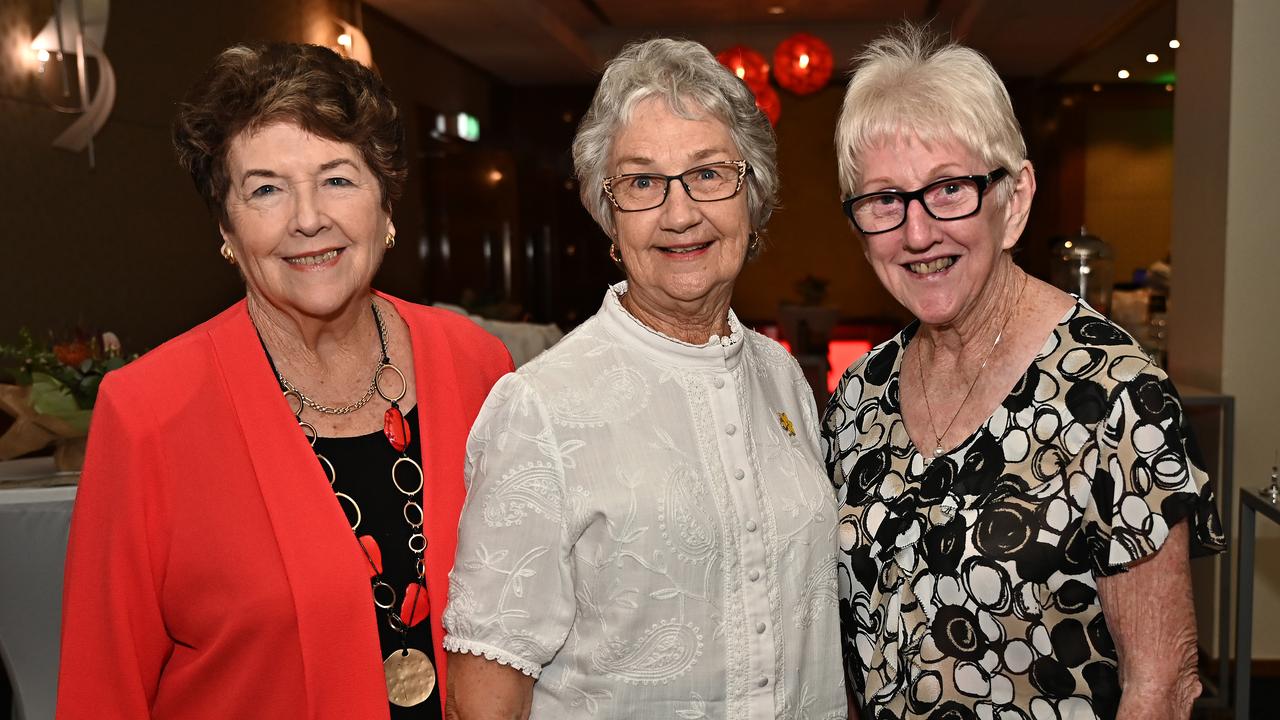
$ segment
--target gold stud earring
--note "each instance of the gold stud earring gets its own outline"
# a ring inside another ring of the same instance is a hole
[[[396,241],[395,235],[389,232],[385,235],[384,241],[385,247],[389,250],[395,247]]]
[[[220,249],[220,253],[227,262],[233,266],[237,264],[233,249],[231,247],[225,240]]]
[[[617,265],[621,266],[624,264],[622,259],[616,248],[616,243],[611,242],[609,250],[609,256]]]

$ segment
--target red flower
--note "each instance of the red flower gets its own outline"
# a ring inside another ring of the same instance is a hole
[[[86,360],[90,359],[93,351],[87,342],[78,340],[69,343],[53,345],[53,351],[58,360],[65,365],[74,368],[78,368]]]

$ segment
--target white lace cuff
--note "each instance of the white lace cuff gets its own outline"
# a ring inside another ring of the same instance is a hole
[[[462,639],[452,635],[446,635],[442,644],[444,649],[450,652],[480,656],[503,665],[511,667],[536,680],[539,678],[542,668],[540,664],[530,662],[510,652],[482,642]]]

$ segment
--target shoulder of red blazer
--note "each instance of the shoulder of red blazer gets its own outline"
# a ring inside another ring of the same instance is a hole
[[[217,329],[230,324],[249,322],[245,300],[241,300],[212,318],[163,343],[122,367],[107,374],[103,380],[100,392],[109,392],[126,403],[146,403],[160,401],[171,396],[175,388],[189,385],[183,379],[191,379],[218,367],[211,334]],[[190,387],[190,390],[198,392],[209,388]]]

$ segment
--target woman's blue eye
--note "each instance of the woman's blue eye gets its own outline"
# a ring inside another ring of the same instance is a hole
[[[645,177],[634,178],[633,185],[638,189],[648,189],[651,185],[653,181],[649,178]]]
[[[263,185],[254,190],[251,194],[252,197],[264,197],[274,193],[274,192],[279,189],[271,185]]]
[[[345,178],[339,177],[325,179],[325,184],[335,187],[341,187],[350,186],[354,184]]]

